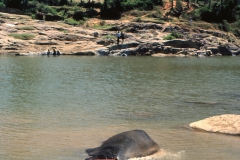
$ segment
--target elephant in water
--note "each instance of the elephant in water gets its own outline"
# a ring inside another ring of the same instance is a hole
[[[89,157],[84,160],[110,159],[114,160],[126,160],[130,158],[139,157],[143,157],[151,155],[159,150],[159,145],[151,139],[145,131],[141,130],[131,130],[133,131],[128,131],[121,133],[118,134],[111,137],[107,140],[103,142],[101,146],[96,148],[88,149],[85,151],[88,153]]]

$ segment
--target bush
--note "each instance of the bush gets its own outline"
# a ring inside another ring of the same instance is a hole
[[[229,32],[232,30],[232,29],[229,23],[225,20],[223,20],[222,27],[224,31]]]
[[[10,34],[7,36],[11,36],[17,39],[28,40],[35,38],[35,35],[31,34],[25,34],[27,33],[23,34]]]
[[[142,10],[152,10],[154,6],[154,4],[152,0],[136,0],[134,1],[128,0],[121,3],[121,4],[124,11],[127,11],[135,9]]]
[[[138,22],[142,22],[142,21],[141,17],[138,17],[133,21]]]
[[[171,33],[164,37],[163,39],[166,40],[170,40],[184,37],[179,33],[175,32],[171,32]]]
[[[178,11],[182,11],[183,9],[182,5],[182,1],[180,0],[176,0],[176,8]]]
[[[162,38],[165,40],[172,40],[177,38],[175,37],[170,34]]]
[[[67,18],[69,19],[65,19],[64,21],[66,24],[73,25],[79,25],[80,23],[80,22],[75,20],[71,18]]]
[[[178,33],[173,31],[172,33],[171,31],[171,35],[176,38],[182,38],[183,37],[182,34]]]
[[[4,8],[5,6],[4,2],[0,2],[0,8]]]
[[[24,26],[20,27],[17,27],[18,30],[34,30],[34,27],[30,26]]]

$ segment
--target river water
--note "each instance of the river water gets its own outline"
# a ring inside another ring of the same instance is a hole
[[[111,136],[121,132],[136,129],[145,130],[160,146],[166,154],[158,159],[207,160],[240,160],[240,137],[209,133],[193,130],[187,127],[189,123],[215,115],[232,113],[240,115],[240,57],[184,58],[169,57],[165,58],[147,57],[86,57],[70,56],[48,57],[35,56],[30,57],[0,56],[0,159],[9,160],[84,160],[87,156],[85,149],[99,146],[105,140]]]

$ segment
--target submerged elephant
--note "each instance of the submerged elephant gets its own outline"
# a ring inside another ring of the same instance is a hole
[[[159,145],[150,138],[147,134],[147,133],[142,130],[134,130],[132,131],[128,131],[115,135],[107,140],[103,142],[101,146],[96,148],[88,149],[85,151],[88,153],[89,157],[84,160],[88,160],[107,159],[123,160],[126,160],[130,158],[139,157],[144,157],[152,154],[158,151],[159,149]]]

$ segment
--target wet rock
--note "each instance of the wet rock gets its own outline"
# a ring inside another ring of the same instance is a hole
[[[197,54],[197,56],[202,57],[211,56],[212,54],[211,50],[200,50],[196,52]]]
[[[232,114],[227,114],[223,115],[215,116],[208,118],[204,119],[190,124],[190,127],[197,129],[208,131],[208,132],[221,133],[232,135],[240,135],[240,115]]]
[[[70,53],[73,55],[89,56],[91,56],[96,55],[96,52],[89,50],[87,51],[78,51]]]
[[[225,45],[227,46],[226,47],[232,54],[233,55],[239,55],[240,53],[240,48],[237,46],[233,44],[229,43]]]
[[[220,54],[227,56],[231,56],[232,54],[231,50],[230,52],[229,49],[225,46],[218,46],[218,50]]]
[[[149,42],[141,44],[136,48],[136,49],[138,53],[138,55],[145,55],[148,51],[149,53],[147,54],[152,54],[161,52],[162,50],[162,44],[159,42]]]
[[[109,53],[109,49],[107,48],[102,48],[95,50],[97,54],[102,55],[108,55]]]

